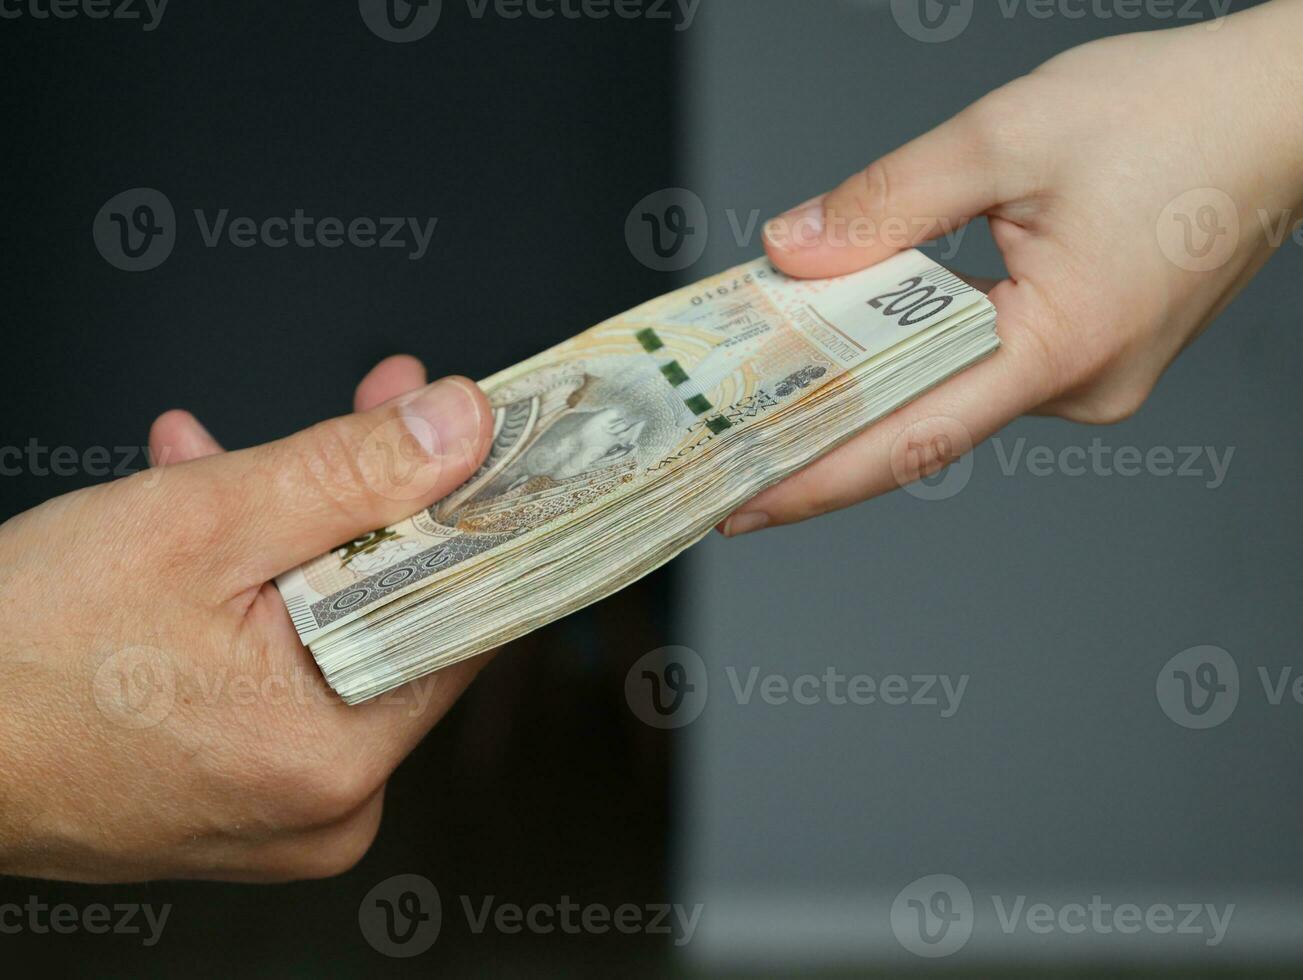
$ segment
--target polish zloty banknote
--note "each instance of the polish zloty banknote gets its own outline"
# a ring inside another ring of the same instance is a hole
[[[643,304],[481,383],[494,409],[494,445],[476,475],[448,497],[395,526],[376,530],[282,576],[277,582],[301,639],[311,647],[332,685],[349,701],[360,700],[534,628],[646,573],[695,540],[742,501],[998,346],[993,308],[984,296],[918,252],[906,252],[863,272],[832,280],[793,281],[761,259]],[[514,581],[536,580],[536,590],[509,603]]]

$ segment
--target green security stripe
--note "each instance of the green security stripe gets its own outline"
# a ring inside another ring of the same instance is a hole
[[[671,386],[677,388],[688,382],[690,377],[677,360],[671,360],[659,366],[662,375]],[[648,354],[664,348],[664,343],[653,328],[645,328],[636,332],[635,338]],[[683,400],[686,406],[695,416],[701,416],[711,411],[714,407],[704,395],[699,393]],[[732,427],[731,423],[725,418],[718,415],[707,420],[705,424],[712,433],[718,435]]]
[[[711,410],[712,405],[704,395],[698,394],[690,398],[685,400],[685,405],[696,415],[701,415]]]
[[[662,365],[660,369],[662,373],[670,384],[677,387],[687,382],[690,378],[677,361],[675,360]]]

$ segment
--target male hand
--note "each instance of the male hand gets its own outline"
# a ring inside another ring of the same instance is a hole
[[[190,414],[173,411],[159,418],[151,434],[151,452],[162,467],[54,499],[0,526],[0,840],[0,872],[94,882],[189,877],[263,881],[324,876],[345,871],[365,853],[377,831],[386,781],[396,766],[437,722],[486,661],[469,660],[364,705],[349,708],[330,692],[295,632],[272,578],[361,534],[403,519],[456,488],[477,469],[491,441],[491,411],[482,393],[466,378],[444,379],[426,388],[424,370],[413,358],[393,358],[380,365],[358,387],[355,413],[260,447],[226,454]]]

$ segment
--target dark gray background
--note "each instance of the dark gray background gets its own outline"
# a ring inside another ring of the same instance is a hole
[[[348,409],[353,386],[378,359],[401,350],[422,357],[432,373],[485,377],[671,285],[638,263],[625,246],[624,216],[647,191],[677,183],[677,69],[681,37],[669,22],[473,19],[461,1],[448,0],[433,34],[405,46],[380,41],[362,23],[357,2],[225,0],[220,3],[170,3],[157,31],[121,21],[1,19],[4,220],[0,222],[0,309],[6,365],[0,446],[140,447],[154,417],[170,407],[189,407],[229,448],[259,444]],[[473,934],[459,913],[458,894],[526,905],[567,896],[608,905],[665,902],[670,741],[638,722],[623,704],[627,665],[665,638],[670,570],[514,645],[497,659],[391,780],[380,838],[360,866],[338,879],[267,888],[179,882],[93,887],[0,878],[0,902],[173,904],[159,945],[120,935],[0,934],[0,971],[99,976],[368,976],[377,971],[451,975],[568,973],[603,977],[620,968],[655,973],[666,957],[657,937]],[[438,216],[430,254],[413,263],[401,251],[204,248],[191,210],[249,215]],[[415,960],[385,960],[358,929],[359,904],[375,885],[396,874],[422,874],[439,888],[447,915],[436,947]],[[126,274],[103,260],[92,241],[92,220],[110,197],[143,185],[167,194],[182,222],[174,252],[156,270]],[[104,477],[24,472],[0,477],[0,519]]]

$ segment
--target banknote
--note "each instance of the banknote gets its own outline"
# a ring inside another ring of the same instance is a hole
[[[344,696],[359,698],[461,657],[480,645],[524,632],[647,571],[702,534],[743,499],[997,346],[993,309],[984,295],[915,250],[848,277],[795,281],[762,258],[640,305],[481,382],[494,411],[492,449],[474,476],[451,495],[395,525],[374,530],[282,576],[277,582],[295,626],[314,654],[327,649],[362,681]],[[534,582],[538,592],[506,601],[525,580]],[[383,662],[394,650],[402,663],[387,671]],[[441,646],[418,657],[416,642]]]

